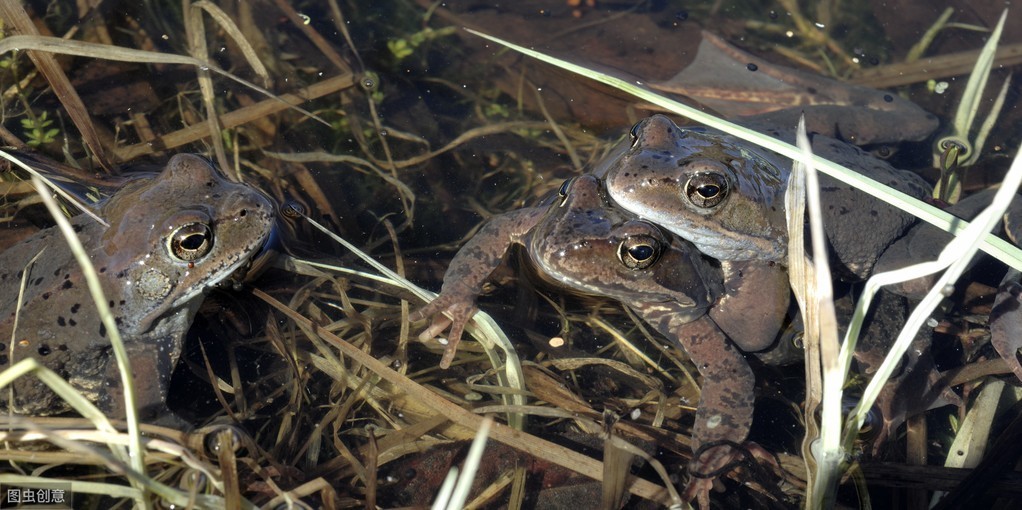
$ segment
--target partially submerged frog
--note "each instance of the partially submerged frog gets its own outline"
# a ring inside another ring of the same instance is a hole
[[[487,279],[513,244],[523,245],[539,275],[555,285],[583,294],[604,296],[619,300],[687,352],[703,377],[703,385],[693,430],[695,453],[689,467],[693,477],[686,491],[687,500],[697,496],[702,507],[708,507],[708,492],[717,473],[734,459],[751,426],[754,395],[754,376],[744,356],[717,325],[748,320],[738,305],[725,308],[731,317],[706,315],[724,290],[719,269],[685,241],[665,234],[660,228],[610,206],[597,179],[586,174],[564,184],[558,202],[513,211],[491,219],[454,257],[445,275],[443,289],[439,297],[412,315],[413,321],[432,316],[432,325],[419,336],[429,340],[450,326],[449,341],[441,366],[449,366],[464,326],[476,310],[475,301]]]
[[[182,153],[171,158],[162,173],[134,178],[98,206],[97,214],[109,224],[108,228],[83,213],[70,220],[94,265],[127,350],[133,370],[138,410],[149,419],[166,413],[165,400],[170,377],[182,349],[185,334],[203,298],[204,291],[232,276],[259,252],[271,232],[275,215],[272,203],[264,194],[245,184],[228,181],[204,158]],[[60,232],[53,226],[0,253],[0,298],[3,312],[0,333],[2,345],[1,368],[31,356],[55,372],[112,417],[124,417],[123,388],[106,329],[102,324],[80,267]],[[70,407],[35,376],[17,378],[9,388],[0,389],[0,402],[17,414],[48,415],[69,411]],[[24,296],[18,295],[24,277]]]
[[[680,128],[665,116],[655,115],[636,124],[631,131],[632,142],[594,170],[594,174],[605,180],[608,192],[615,203],[640,217],[654,222],[692,242],[704,253],[722,260],[757,260],[786,263],[787,237],[783,205],[783,198],[791,165],[790,160],[725,134],[702,128]],[[821,174],[821,190],[825,231],[838,268],[858,277],[868,276],[880,255],[916,221],[915,217],[835,179]],[[813,152],[917,198],[928,197],[929,185],[914,173],[897,170],[853,146],[818,134],[813,139]],[[790,142],[794,137],[794,128],[783,131],[753,124],[760,131]]]

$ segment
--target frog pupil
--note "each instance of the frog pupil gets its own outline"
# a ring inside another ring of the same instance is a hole
[[[639,235],[628,238],[619,245],[618,253],[618,257],[621,263],[629,269],[636,270],[641,270],[646,269],[653,265],[659,257],[661,243],[654,237],[647,235]]]
[[[205,236],[201,234],[191,234],[181,241],[181,247],[187,250],[192,251],[199,249],[205,241]]]
[[[638,261],[644,261],[652,257],[654,253],[654,251],[652,247],[648,245],[631,246],[628,250],[629,255],[634,259]]]
[[[208,225],[200,223],[191,223],[181,227],[172,234],[169,241],[169,249],[172,256],[177,259],[184,262],[192,262],[206,255],[212,249],[212,232]]]
[[[696,206],[702,208],[709,208],[714,207],[723,202],[727,196],[728,186],[726,178],[722,175],[714,173],[707,174],[698,174],[692,177],[688,182],[686,186],[686,193],[691,203]]]
[[[698,193],[705,198],[712,198],[720,192],[720,188],[718,186],[710,184],[706,184],[701,186],[696,189]]]
[[[568,192],[572,179],[568,179],[563,182],[558,191],[559,197],[564,198],[567,196]]]

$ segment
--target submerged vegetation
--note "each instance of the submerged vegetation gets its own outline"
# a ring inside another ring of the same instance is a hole
[[[688,437],[699,392],[697,368],[617,303],[560,294],[521,278],[484,298],[481,314],[449,371],[437,368],[444,345],[416,340],[424,324],[409,323],[409,314],[439,289],[445,265],[482,220],[534,201],[603,158],[632,122],[649,114],[650,106],[484,42],[461,27],[535,45],[536,50],[579,63],[643,73],[642,80],[666,80],[681,68],[679,43],[698,43],[698,28],[710,29],[769,59],[849,80],[882,79],[886,63],[900,60],[911,42],[884,44],[884,23],[850,23],[835,2],[732,2],[680,7],[678,2],[598,3],[526,2],[497,9],[468,9],[416,0],[358,1],[106,2],[99,9],[77,12],[66,2],[4,2],[0,64],[4,145],[33,148],[66,165],[67,175],[48,176],[74,197],[90,204],[117,187],[121,168],[164,160],[176,152],[206,153],[231,177],[264,189],[280,206],[278,260],[241,289],[224,289],[207,297],[173,378],[169,406],[195,428],[187,431],[141,424],[141,437],[93,420],[4,416],[1,485],[69,481],[75,500],[101,506],[228,508],[384,508],[432,502],[450,465],[459,465],[485,415],[497,418],[489,434],[499,453],[483,460],[470,506],[528,500],[596,507],[603,493],[598,479],[639,501],[671,504],[691,450]],[[751,438],[776,455],[773,463],[748,461],[726,476],[725,506],[801,505],[810,479],[800,448],[804,425],[817,411],[802,408],[806,382],[799,366],[762,369],[758,410]],[[982,391],[1006,371],[988,345],[990,301],[999,280],[983,276],[945,302],[940,358],[966,397]],[[967,408],[932,412],[928,437],[922,418],[880,453],[885,461],[924,466],[949,456],[949,437],[977,426],[999,430],[1011,412],[963,423]],[[999,181],[1019,143],[1018,112],[1005,110],[960,186],[966,194]],[[4,172],[4,247],[50,223],[32,188],[20,185],[13,170]],[[897,84],[902,92],[945,119],[952,118],[959,93],[931,94],[924,80]],[[979,48],[982,32],[956,32],[954,24],[935,37],[931,67],[940,68],[941,55]],[[863,466],[874,505],[883,498],[916,497],[887,487],[878,467]],[[909,144],[893,160],[904,166],[930,167],[930,148]],[[931,467],[903,475],[917,487],[950,492],[955,484],[937,481]],[[18,365],[0,376],[0,382],[35,375]],[[525,480],[539,472],[561,481],[541,488]],[[994,25],[997,14],[982,13],[961,23]],[[137,440],[145,455],[129,455],[122,450]],[[876,15],[863,1],[855,19]],[[855,502],[854,489],[836,495]],[[852,447],[871,450],[866,437]]]

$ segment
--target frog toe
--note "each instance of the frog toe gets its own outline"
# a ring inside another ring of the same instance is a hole
[[[684,501],[689,502],[695,500],[701,510],[708,510],[710,507],[709,493],[713,486],[713,480],[706,478],[693,478],[686,487],[682,497]]]

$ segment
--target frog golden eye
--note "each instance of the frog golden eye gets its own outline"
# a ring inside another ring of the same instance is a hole
[[[628,238],[620,244],[618,251],[618,258],[627,268],[635,270],[643,270],[653,265],[658,259],[661,253],[661,243],[656,239],[650,236],[644,235],[639,235]]]
[[[691,203],[702,208],[711,208],[721,203],[727,197],[729,190],[728,181],[724,175],[716,173],[704,173],[695,175],[689,179],[686,185],[686,194]]]
[[[213,235],[209,225],[202,223],[190,223],[180,227],[171,234],[168,241],[170,254],[181,262],[192,262],[208,254],[213,244]]]
[[[304,205],[294,200],[287,200],[281,208],[281,214],[290,219],[295,219],[300,218],[306,214],[306,209]]]

